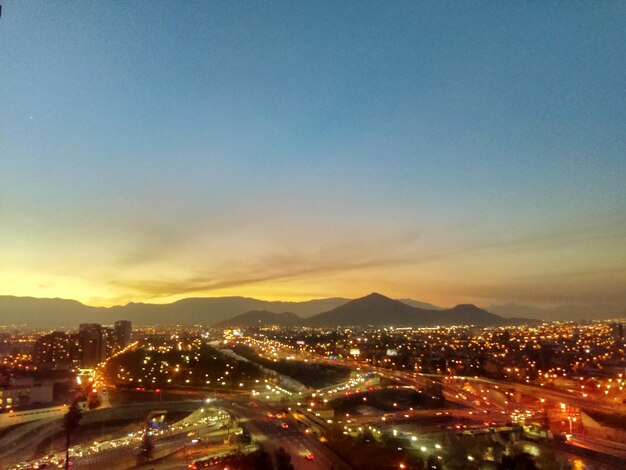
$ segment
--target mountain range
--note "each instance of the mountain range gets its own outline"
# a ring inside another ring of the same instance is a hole
[[[561,305],[547,308],[511,303],[486,306],[485,309],[498,315],[505,317],[519,317],[538,318],[547,321],[562,321],[595,320],[621,318],[626,318],[626,307],[608,303],[599,302],[590,304],[577,304]]]
[[[537,323],[537,320],[512,318],[504,318],[472,305],[461,305],[448,309],[428,309],[412,306],[402,301],[392,299],[377,293],[373,293],[367,296],[347,302],[335,308],[308,318],[302,318],[292,313],[248,312],[216,324],[220,327],[238,327],[268,325],[292,326],[328,327],[351,326],[407,326],[420,327],[462,325],[493,326],[510,325],[524,323]]]
[[[119,319],[129,319],[136,325],[148,325],[165,324],[237,326],[272,324],[289,326],[344,325],[389,325],[428,326],[438,324],[473,324],[482,326],[521,323],[524,319],[561,320],[592,319],[626,317],[626,309],[613,306],[595,307],[565,306],[548,309],[514,304],[493,305],[483,309],[470,305],[460,305],[448,309],[410,299],[394,300],[379,294],[372,294],[363,298],[353,300],[337,297],[299,302],[267,301],[243,297],[189,298],[166,304],[130,303],[124,306],[96,307],[85,305],[75,300],[6,296],[0,296],[0,325],[25,325],[38,328],[76,328],[79,323],[91,322],[110,324]]]
[[[26,325],[36,327],[74,327],[80,323],[90,322],[109,324],[119,319],[127,319],[138,325],[171,324],[192,325],[196,324],[211,325],[249,311],[291,312],[306,317],[334,308],[350,300],[342,298],[328,298],[299,302],[267,301],[243,297],[189,298],[166,304],[130,303],[124,306],[96,307],[85,305],[77,301],[57,298],[44,298],[0,296],[0,324]]]

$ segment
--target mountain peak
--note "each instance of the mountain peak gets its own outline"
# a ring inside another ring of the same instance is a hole
[[[485,311],[473,304],[459,304],[449,309],[452,310],[456,310],[475,311]]]
[[[367,325],[409,325],[415,323],[415,314],[421,311],[398,301],[390,298],[378,293],[374,292],[366,296],[355,299],[344,304],[329,311],[318,314],[308,319],[307,324],[315,326],[321,325],[344,326]]]
[[[392,300],[392,299],[377,292],[373,292],[363,297],[354,300],[373,299],[381,299]]]

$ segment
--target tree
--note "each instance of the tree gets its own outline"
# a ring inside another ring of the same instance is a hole
[[[426,463],[426,468],[430,470],[440,470],[441,466],[438,460],[434,455],[430,455],[427,460]]]
[[[498,470],[539,470],[535,463],[531,455],[523,452],[512,456],[504,456],[501,462],[498,466]]]
[[[467,436],[447,435],[443,443],[443,464],[444,468],[452,470],[464,470],[477,469],[481,466],[482,456],[484,455],[486,448],[484,440],[476,436]]]
[[[260,449],[249,456],[249,467],[253,470],[273,470],[272,462],[270,455],[264,449]]]
[[[291,456],[283,447],[279,447],[275,452],[276,463],[278,470],[294,470],[293,464],[291,462]]]
[[[69,469],[69,462],[70,458],[69,453],[71,436],[74,431],[78,428],[80,421],[82,417],[82,413],[79,407],[78,403],[78,399],[75,399],[70,406],[67,413],[64,417],[63,425],[66,433],[66,449],[65,470]]]
[[[552,449],[544,449],[535,459],[536,465],[543,470],[572,470],[573,468],[572,464],[562,455],[558,454]]]
[[[96,393],[89,393],[87,397],[87,404],[90,411],[97,408],[101,405],[101,401],[99,397]]]
[[[153,455],[154,445],[151,432],[147,428],[145,431],[140,445],[138,459],[140,463],[144,462],[148,462],[152,459]]]

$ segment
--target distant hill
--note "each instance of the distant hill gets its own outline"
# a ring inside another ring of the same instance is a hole
[[[527,323],[529,318],[551,321],[556,320],[603,319],[626,317],[626,308],[603,304],[563,306],[546,309],[513,304],[494,305],[483,309],[469,305],[460,305],[446,310],[426,303],[408,299],[394,300],[379,294],[373,294],[360,299],[330,298],[299,302],[266,301],[243,297],[224,297],[190,298],[167,304],[130,303],[126,305],[107,308],[88,306],[76,301],[67,299],[0,296],[0,324],[26,325],[37,328],[76,328],[79,323],[91,322],[110,324],[119,319],[127,319],[138,325],[172,324],[189,325],[215,325],[248,312],[264,312],[276,314],[290,312],[301,318],[301,325],[391,325],[424,326],[461,324],[490,325]],[[269,317],[258,317],[262,321],[278,321],[278,319]],[[288,321],[285,316],[281,321]]]
[[[388,325],[421,327],[455,325],[495,326],[524,322],[524,319],[506,319],[472,305],[458,305],[450,309],[432,310],[413,307],[397,300],[394,300],[377,293],[373,293],[365,297],[351,301],[330,311],[321,313],[305,320],[304,324],[308,326],[327,326],[331,327],[342,326],[379,326]]]
[[[44,298],[0,296],[0,323],[7,325],[26,325],[30,327],[65,327],[70,328],[77,327],[78,323],[95,321],[103,317],[102,313],[106,310],[100,308],[87,306],[77,301],[55,298]]]
[[[191,325],[198,324],[206,325],[215,324],[244,313],[252,311],[263,311],[275,313],[290,312],[304,318],[333,309],[348,302],[349,299],[335,297],[299,302],[267,301],[244,297],[224,297],[190,298],[166,304],[132,303],[122,306],[114,306],[109,308],[88,306],[77,301],[57,298],[42,298],[7,296],[0,296],[0,324],[26,325],[37,328],[76,328],[80,323],[93,322],[104,324],[110,324],[119,319],[129,319],[136,325],[169,324]]]
[[[139,324],[170,324],[177,323],[185,325],[198,324],[214,324],[249,311],[265,311],[274,313],[291,312],[304,317],[310,316],[346,303],[350,299],[334,298],[320,299],[300,302],[266,301],[243,297],[212,297],[207,298],[190,298],[167,304],[131,303],[125,306],[118,306],[108,309],[117,315],[126,315],[133,319]]]
[[[594,320],[620,318],[626,318],[626,307],[605,303],[598,303],[582,305],[563,305],[546,308],[542,308],[526,305],[521,305],[513,303],[496,305],[490,305],[485,309],[507,318],[516,317],[536,318],[546,321],[565,321]]]
[[[419,301],[411,299],[396,299],[401,302],[413,307],[430,310],[442,310],[442,308],[429,303]]]
[[[306,319],[299,317],[292,313],[286,313],[278,314],[266,311],[251,311],[213,325],[221,328],[234,327],[271,326],[269,325],[288,326],[331,327],[348,326],[387,326],[385,325],[424,327],[443,325],[461,325],[494,326],[519,324],[533,322],[535,320],[517,319],[506,319],[472,305],[458,305],[450,309],[433,310],[414,307],[403,302],[389,298],[377,293],[373,293],[367,296],[350,301],[338,307]]]
[[[411,325],[419,321],[423,323],[432,324],[434,317],[433,311],[421,310],[377,293],[373,293],[367,296],[353,300],[343,305],[326,312],[321,313],[310,318],[304,323],[308,326],[349,326],[372,325]],[[422,315],[423,319],[416,316]]]
[[[119,319],[128,319],[137,325],[170,324],[192,325],[196,324],[211,325],[250,311],[266,311],[275,313],[292,312],[303,317],[310,316],[336,307],[349,301],[349,299],[337,298],[318,299],[309,301],[297,302],[267,301],[243,297],[224,297],[190,298],[167,304],[130,303],[126,305],[107,308],[88,306],[76,301],[56,298],[41,298],[6,296],[0,296],[0,324],[26,325],[38,328],[75,328],[80,323],[91,322],[110,324]]]
[[[532,318],[543,318],[545,314],[544,310],[538,307],[523,305],[519,305],[512,303],[486,306],[485,309],[504,317],[513,317],[526,316]]]
[[[291,312],[276,313],[265,311],[251,311],[236,316],[218,323],[212,326],[217,328],[240,327],[269,326],[277,326],[292,327],[300,325],[303,323],[304,319]]]
[[[452,308],[440,311],[438,314],[446,325],[465,325],[470,324],[478,326],[498,326],[508,324],[507,320],[495,314],[480,308],[472,304],[461,304]]]

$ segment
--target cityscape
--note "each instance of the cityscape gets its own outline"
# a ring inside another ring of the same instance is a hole
[[[88,322],[63,331],[35,330],[6,325],[1,334],[3,383],[0,392],[3,468],[64,468],[67,457],[75,468],[305,468],[529,468],[618,468],[626,463],[626,339],[622,320],[544,322],[528,319],[525,325],[474,326],[471,315],[457,325],[417,327],[383,323],[400,302],[375,293],[334,308],[335,318],[361,309],[361,319],[375,306],[381,325],[301,326],[278,325],[281,314],[240,325],[252,315],[238,315],[218,326],[133,326],[129,320],[116,320],[110,327]],[[67,446],[64,419],[74,405],[82,417]]]
[[[0,470],[615,470],[626,468],[626,1],[516,2],[432,0],[202,1],[0,0]]]

